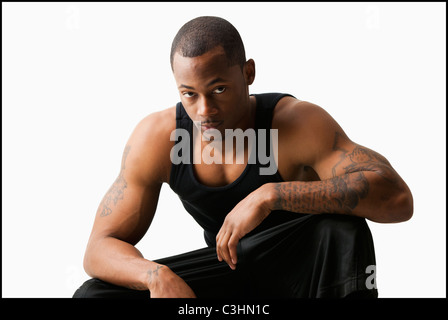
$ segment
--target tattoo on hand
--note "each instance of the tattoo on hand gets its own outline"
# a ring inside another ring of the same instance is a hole
[[[119,175],[104,197],[101,204],[101,209],[100,216],[102,217],[110,215],[112,212],[112,207],[111,209],[112,203],[115,207],[120,199],[121,201],[124,196],[124,191],[127,187],[127,182],[125,179],[123,174],[125,169],[125,165],[126,159],[130,149],[129,144],[125,148],[122,159],[121,169]]]

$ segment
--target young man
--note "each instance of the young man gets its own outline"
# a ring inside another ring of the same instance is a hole
[[[99,206],[85,255],[84,268],[91,278],[77,290],[74,297],[371,297],[377,297],[376,287],[369,282],[369,268],[376,266],[372,237],[365,219],[382,223],[407,221],[413,214],[413,200],[409,188],[383,156],[351,141],[331,116],[320,107],[287,94],[272,93],[251,95],[248,90],[255,77],[255,62],[251,59],[246,61],[243,43],[236,29],[226,20],[215,17],[199,17],[187,23],[180,29],[173,42],[171,52],[171,64],[181,101],[174,107],[149,115],[137,125],[124,150],[120,173]],[[134,246],[148,229],[155,214],[160,188],[166,182],[179,196],[185,208],[203,228],[208,247],[165,259],[149,262]]]

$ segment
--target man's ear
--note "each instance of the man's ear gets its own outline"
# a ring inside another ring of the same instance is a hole
[[[255,63],[253,59],[249,59],[244,65],[243,71],[247,85],[251,85],[254,81],[255,77]]]

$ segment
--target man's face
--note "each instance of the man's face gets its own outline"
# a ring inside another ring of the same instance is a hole
[[[228,61],[222,47],[218,46],[211,50],[200,56],[191,58],[187,57],[183,57],[178,53],[175,54],[173,62],[173,71],[175,79],[180,95],[181,101],[186,111],[192,120],[200,122],[202,132],[208,129],[218,129],[223,135],[225,129],[234,129],[239,128],[247,123],[250,104],[248,86],[252,83],[254,75],[254,69],[252,76],[250,71],[253,66],[253,60],[249,64],[252,66],[247,67],[248,62],[242,71],[240,65],[228,66]]]

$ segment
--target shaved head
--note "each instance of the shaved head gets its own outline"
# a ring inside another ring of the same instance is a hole
[[[218,46],[222,47],[226,55],[229,67],[238,64],[242,69],[246,60],[244,46],[240,35],[234,26],[226,20],[218,17],[208,16],[203,16],[194,19],[183,25],[176,35],[172,44],[170,58],[171,67],[173,70],[173,61],[175,53],[177,53],[184,57],[195,57],[200,56]]]

